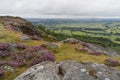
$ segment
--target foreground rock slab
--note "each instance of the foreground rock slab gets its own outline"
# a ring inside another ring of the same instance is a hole
[[[76,61],[65,61],[63,62],[45,62],[38,64],[34,66],[33,66],[19,76],[15,79],[13,80],[120,80],[120,71],[104,65],[103,64],[93,63],[80,63]]]

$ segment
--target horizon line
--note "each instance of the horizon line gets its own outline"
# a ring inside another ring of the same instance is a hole
[[[108,16],[110,17],[106,16],[58,16],[60,17],[55,16],[51,16],[47,17],[48,16],[43,16],[39,17],[41,16],[36,17],[32,17],[24,16],[10,15],[0,15],[1,16],[11,16],[15,17],[28,18],[44,18],[49,19],[53,18],[56,19],[54,18],[59,19],[57,18],[62,19],[120,19],[120,16],[114,16],[112,17]]]

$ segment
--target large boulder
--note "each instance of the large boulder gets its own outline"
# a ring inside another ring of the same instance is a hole
[[[109,67],[102,64],[94,63],[80,63],[76,61],[66,61],[62,62],[45,62],[38,64],[34,66],[33,66],[19,76],[15,79],[13,80],[120,80],[120,71],[114,69]]]

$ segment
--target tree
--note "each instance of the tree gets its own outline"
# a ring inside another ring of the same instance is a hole
[[[37,28],[40,30],[46,31],[44,25],[40,24],[36,26],[38,27]]]

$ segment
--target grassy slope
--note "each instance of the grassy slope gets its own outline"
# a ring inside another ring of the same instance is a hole
[[[104,55],[97,56],[93,55],[87,54],[84,52],[79,52],[75,50],[75,46],[78,46],[76,45],[70,44],[66,44],[61,46],[56,50],[55,55],[57,61],[70,60],[77,60],[81,62],[95,62],[104,64],[104,60],[108,58],[114,59],[115,60],[120,61],[120,57],[112,57]],[[120,68],[119,66],[118,68]]]
[[[0,38],[0,42],[7,42],[18,43],[22,43],[32,46],[36,45],[40,45],[46,43],[46,42],[42,40],[40,41],[33,40],[23,41],[20,40],[20,37],[24,35],[23,34],[19,32],[10,31],[6,31],[3,27],[1,23],[0,26],[0,37],[3,37],[1,38]],[[15,69],[15,72],[11,73],[7,71],[5,72],[5,76],[4,77],[0,77],[0,80],[12,80],[17,76],[26,70],[28,67],[21,67],[23,68],[19,68]],[[1,60],[1,59],[0,58],[0,60]]]
[[[113,58],[111,59],[119,60],[120,62],[120,58],[118,57],[111,57],[103,55],[99,56],[90,55],[85,53],[86,52],[79,52],[75,51],[74,47],[77,45],[68,44],[64,45],[62,43],[58,43],[58,45],[60,45],[58,49],[55,49],[55,57],[57,61],[70,60],[77,60],[81,62],[91,62],[104,63],[104,60],[108,58]],[[39,41],[33,40],[25,41],[21,41],[20,38],[23,34],[18,32],[10,31],[6,31],[4,30],[2,25],[0,23],[0,36],[4,36],[2,37],[4,38],[0,39],[0,42],[8,42],[23,43],[29,45],[38,45],[46,43],[45,41]],[[10,73],[6,71],[4,78],[5,79],[0,78],[0,80],[12,80],[21,73],[25,71],[28,67],[23,67],[21,68],[17,68],[14,73]]]
[[[0,42],[8,42],[19,43],[23,43],[29,45],[38,45],[46,43],[44,42],[46,41],[41,40],[41,41],[32,40],[24,41],[19,40],[21,39],[19,38],[25,34],[19,33],[21,32],[10,31],[6,31],[0,23],[0,36],[4,37],[0,39]]]

